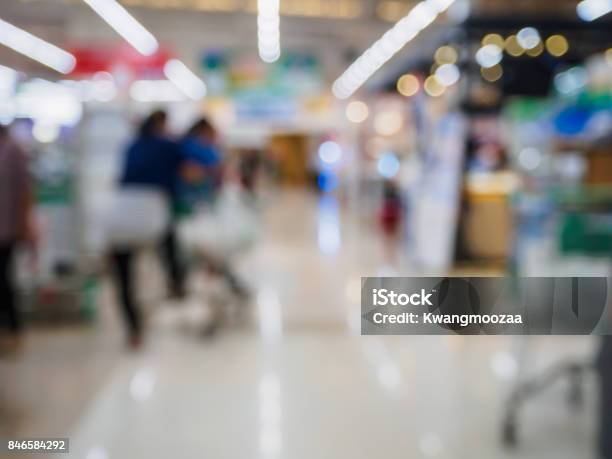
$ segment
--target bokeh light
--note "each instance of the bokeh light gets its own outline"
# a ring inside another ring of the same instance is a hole
[[[545,48],[543,43],[540,41],[535,47],[526,51],[526,54],[531,57],[537,57],[541,55],[544,51]]]
[[[483,38],[481,42],[482,46],[485,46],[490,44],[495,45],[500,48],[503,49],[505,45],[505,41],[503,37],[500,35],[496,33],[486,34]]]
[[[554,55],[552,56],[558,57],[562,56],[568,52],[569,48],[569,44],[567,40],[564,36],[560,35],[553,35],[546,40],[546,48],[549,54]]]
[[[445,86],[440,83],[434,76],[429,76],[425,81],[424,88],[427,94],[433,97],[438,97],[443,94],[445,90]]]
[[[483,78],[487,81],[491,82],[495,82],[499,80],[503,75],[503,69],[501,65],[498,64],[489,68],[481,68],[480,72]]]
[[[437,69],[435,73],[435,77],[440,84],[447,87],[453,85],[458,82],[460,76],[460,72],[457,66],[453,64],[444,64]]]
[[[406,74],[400,77],[397,83],[397,89],[400,94],[406,97],[414,96],[418,91],[420,87],[419,81],[417,77],[411,74]]]
[[[400,112],[395,110],[387,110],[389,111],[384,111],[378,114],[375,119],[375,129],[378,134],[385,136],[389,136],[393,135],[397,133],[401,130],[403,122],[403,118]]]
[[[516,35],[510,35],[505,42],[505,49],[508,54],[514,57],[518,57],[524,54],[525,50],[519,43]]]
[[[581,67],[573,67],[556,75],[554,81],[555,87],[560,93],[568,95],[578,92],[587,85],[588,78],[586,71]]]
[[[318,152],[319,157],[322,162],[328,165],[332,165],[337,163],[341,160],[342,156],[342,149],[338,143],[331,141],[326,141],[320,145]]]
[[[385,178],[390,179],[394,177],[398,174],[400,167],[400,163],[397,157],[393,152],[387,152],[382,154],[378,160],[377,165],[377,169],[380,175]]]
[[[453,64],[457,62],[458,58],[458,54],[456,50],[451,46],[446,45],[437,49],[434,56],[435,62],[440,65],[447,64]]]
[[[492,44],[484,46],[477,51],[475,58],[479,65],[486,68],[492,67],[498,64],[502,59],[502,49],[496,45]]]
[[[347,105],[345,113],[348,120],[353,123],[358,124],[366,121],[369,115],[369,110],[367,104],[361,101],[352,101]]]
[[[541,38],[539,32],[535,28],[531,27],[526,27],[517,32],[517,38],[518,42],[525,50],[529,50],[534,48],[541,42]]]

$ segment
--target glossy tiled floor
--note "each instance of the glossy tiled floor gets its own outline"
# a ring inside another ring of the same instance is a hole
[[[595,403],[593,381],[587,381],[587,405],[581,413],[569,414],[563,384],[555,385],[526,408],[522,416],[520,449],[508,454],[500,447],[499,432],[504,399],[519,369],[515,355],[522,348],[528,357],[527,373],[565,356],[587,357],[595,344],[586,338],[535,338],[528,340],[503,337],[360,337],[359,332],[359,276],[410,272],[403,259],[395,254],[373,229],[355,217],[338,214],[336,204],[295,192],[272,198],[265,208],[264,235],[256,248],[241,261],[240,268],[256,293],[256,300],[247,318],[229,321],[214,341],[200,339],[195,324],[205,312],[201,293],[195,293],[184,305],[158,303],[155,288],[144,293],[153,303],[148,344],[140,354],[124,353],[110,285],[103,292],[104,313],[95,328],[32,329],[22,358],[0,362],[0,435],[37,436],[61,435],[71,437],[71,457],[88,459],[245,458],[441,458],[490,459],[500,457],[573,459],[593,457]],[[156,269],[144,266],[149,285],[155,284]]]

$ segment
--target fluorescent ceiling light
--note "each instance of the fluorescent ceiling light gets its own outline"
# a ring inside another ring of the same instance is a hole
[[[280,0],[258,0],[258,43],[259,55],[264,62],[270,63],[278,60],[281,54],[280,43]]]
[[[453,0],[423,0],[414,7],[405,17],[400,20],[354,62],[334,84],[332,89],[335,96],[342,99],[348,98],[360,87],[381,67],[409,42],[415,38],[419,33],[429,25],[455,1]]]
[[[131,45],[140,53],[146,56],[154,54],[157,50],[159,45],[155,37],[146,29],[122,6],[115,0],[82,0],[87,4],[109,25]]]
[[[582,0],[577,6],[577,13],[580,18],[585,21],[592,21],[609,13],[612,11],[612,0]]]
[[[164,72],[167,78],[184,94],[191,99],[198,100],[202,98],[206,95],[207,89],[205,83],[199,78],[182,62],[176,59],[172,59],[167,62],[164,67]]]
[[[76,58],[71,54],[33,35],[28,32],[0,19],[0,43],[29,58],[37,61],[61,73],[66,74],[71,72],[76,65]]]

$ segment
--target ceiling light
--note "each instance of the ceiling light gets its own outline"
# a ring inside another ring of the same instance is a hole
[[[155,53],[158,48],[158,43],[154,36],[142,25],[122,6],[115,0],[82,0],[87,4],[112,28],[140,53],[147,56]]]
[[[76,65],[76,58],[71,54],[33,35],[28,32],[0,19],[0,43],[29,58],[37,61],[61,73],[66,74],[71,72]]]
[[[176,59],[172,59],[167,62],[164,67],[164,72],[167,78],[184,94],[188,97],[194,100],[198,100],[202,98],[206,95],[207,89],[205,83],[200,79],[182,62]]]
[[[452,4],[454,0],[423,0],[414,7],[406,16],[401,19],[354,62],[334,83],[332,89],[335,96],[344,99],[349,97],[358,89],[381,67],[409,42],[414,38]]]
[[[265,62],[270,63],[274,62],[279,59],[281,54],[280,43],[280,0],[258,0],[258,15],[257,19],[258,25],[258,46],[260,58]]]
[[[576,7],[578,16],[583,20],[589,22],[599,18],[611,12],[612,10],[612,0],[583,0]]]

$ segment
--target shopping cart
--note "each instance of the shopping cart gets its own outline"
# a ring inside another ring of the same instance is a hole
[[[550,201],[539,206],[539,211],[531,212],[531,217],[536,214],[536,220],[544,221],[549,203],[553,203],[555,208],[553,225],[558,227],[557,238],[559,252],[563,257],[576,255],[603,258],[606,262],[612,255],[612,187],[573,187],[553,191]],[[595,367],[595,362],[589,359],[581,361],[576,359],[566,358],[548,368],[542,372],[530,378],[519,380],[512,389],[506,401],[502,425],[502,440],[505,447],[512,448],[518,445],[519,414],[527,402],[559,380],[566,379],[569,384],[567,400],[571,409],[578,410],[584,405],[583,387],[585,378]],[[524,366],[530,342],[529,336],[524,338],[519,356],[519,365]],[[528,232],[541,225],[534,224],[532,218],[527,222]],[[518,238],[520,241],[521,227]]]
[[[253,246],[259,235],[259,215],[255,198],[236,184],[227,184],[220,192],[214,202],[196,209],[191,216],[183,219],[179,226],[179,236],[183,246],[195,268],[201,268],[204,274],[215,281],[206,288],[206,302],[210,307],[212,316],[203,332],[207,335],[214,333],[219,326],[225,306],[234,300],[242,306],[250,300],[250,290],[246,282],[236,273],[235,262]]]

